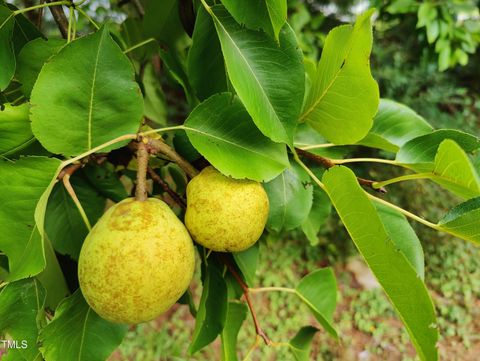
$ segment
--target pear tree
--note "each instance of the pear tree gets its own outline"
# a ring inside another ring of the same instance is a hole
[[[253,327],[257,338],[252,343],[289,348],[292,360],[308,360],[314,334],[322,332],[341,340],[334,318],[338,292],[334,270],[329,267],[313,269],[295,284],[264,288],[255,277],[260,243],[294,230],[315,244],[326,218],[338,217],[393,306],[421,360],[438,361],[437,343],[439,336],[434,305],[425,284],[424,252],[410,221],[476,244],[480,242],[480,179],[471,157],[480,147],[479,137],[454,129],[436,129],[407,106],[379,96],[379,88],[370,71],[374,9],[361,13],[352,24],[337,26],[327,34],[319,60],[306,57],[289,22],[286,0],[268,1],[193,0],[125,1],[112,11],[110,22],[91,15],[87,0],[44,1],[22,9],[0,0],[0,339],[23,342],[29,347],[8,347],[4,360],[105,361],[123,340],[129,326],[157,318],[176,303],[187,304],[196,324],[187,351],[192,356],[220,337],[223,361],[238,361],[237,335],[242,327]],[[251,293],[273,291],[293,294],[306,304],[317,323],[304,326],[291,340],[273,340],[257,314]],[[439,220],[428,220],[389,201],[386,190],[395,191],[391,184],[425,178],[457,196],[460,202]],[[405,173],[391,179],[368,179],[355,173],[357,163],[399,168]],[[42,16],[50,10],[58,30],[42,28]],[[365,149],[379,157],[354,157]],[[202,296],[193,298],[192,285]],[[252,315],[252,323],[246,321],[247,311]]]

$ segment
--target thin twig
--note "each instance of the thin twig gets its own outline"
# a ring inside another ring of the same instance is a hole
[[[137,201],[146,201],[148,197],[146,179],[147,170],[148,166],[149,154],[146,145],[143,141],[139,141],[137,147],[137,182],[136,186],[135,197]]]
[[[161,139],[156,139],[148,138],[148,142],[146,144],[152,154],[160,153],[164,155],[169,159],[175,163],[186,173],[189,178],[193,178],[199,173],[197,169],[195,169],[192,165]]]
[[[334,162],[334,161],[328,158],[312,153],[306,151],[302,149],[295,148],[295,150],[299,156],[312,161],[327,169],[328,169],[338,164]],[[374,184],[378,182],[371,180],[357,177],[358,182],[362,185],[381,193],[387,193],[386,189],[382,187],[380,188],[374,187]]]
[[[362,185],[375,190],[376,191],[380,193],[387,193],[387,190],[383,187],[378,187],[378,182],[371,180],[358,177],[357,178],[358,182]]]
[[[148,173],[152,179],[160,185],[164,191],[170,195],[170,196],[181,208],[186,209],[186,202],[181,196],[171,189],[167,182],[164,181],[155,171],[155,170],[150,167],[147,168]]]
[[[69,23],[62,6],[49,6],[50,10],[55,21],[60,31],[63,38],[67,40],[68,34],[68,25]],[[46,0],[47,3],[51,3],[55,1],[52,0]]]
[[[257,335],[261,337],[264,341],[266,345],[271,344],[271,341],[262,329],[258,321],[252,302],[250,297],[249,288],[226,257],[222,257],[223,262],[227,267],[230,272],[234,277],[242,289],[244,293],[245,299],[250,310],[253,320],[256,332]]]
[[[66,189],[76,206],[89,232],[92,228],[84,209],[83,208],[70,182],[70,175],[69,173],[65,173],[62,178],[63,183]]]

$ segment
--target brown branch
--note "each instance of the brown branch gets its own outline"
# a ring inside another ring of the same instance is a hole
[[[358,182],[362,185],[368,187],[377,191],[381,193],[387,193],[387,190],[383,187],[379,188],[375,188],[373,184],[378,182],[371,180],[358,177],[357,178]]]
[[[149,157],[149,153],[147,149],[146,144],[142,141],[140,141],[137,146],[137,182],[136,186],[135,197],[137,201],[146,201],[148,197],[146,179]]]
[[[62,6],[50,6],[49,8],[56,23],[61,33],[63,38],[66,39],[68,36],[68,21],[63,9]],[[46,0],[47,4],[55,1],[57,0]]]
[[[244,293],[245,299],[252,316],[255,328],[256,334],[261,337],[264,341],[266,345],[270,345],[271,341],[265,333],[261,327],[258,321],[250,296],[249,288],[240,276],[234,267],[229,261],[226,256],[222,256],[222,260],[227,267],[230,272],[236,280],[242,289]]]
[[[80,163],[75,163],[77,164],[72,164],[68,166],[61,170],[57,177],[57,179],[61,180],[62,179],[67,175],[70,176],[76,171],[82,167],[83,167],[84,164]]]
[[[160,153],[164,155],[169,159],[175,163],[186,173],[189,178],[193,178],[200,172],[194,167],[192,165],[161,139],[143,138],[147,140],[146,145],[148,150],[151,154],[155,154]]]
[[[306,151],[295,147],[295,150],[299,156],[312,161],[327,169],[328,169],[336,165],[331,159],[312,153]],[[382,187],[380,188],[375,188],[373,185],[375,181],[358,177],[357,179],[360,185],[365,186],[374,190],[381,193],[387,193],[386,189]]]
[[[181,196],[171,189],[167,182],[164,181],[155,171],[155,170],[150,167],[147,168],[148,173],[152,179],[160,185],[164,191],[170,195],[170,196],[181,208],[186,209],[186,202]]]
[[[328,158],[312,153],[306,151],[298,148],[295,148],[295,150],[299,156],[304,157],[302,158],[308,159],[318,164],[327,169],[331,168],[331,167],[335,166],[335,163],[333,162]]]

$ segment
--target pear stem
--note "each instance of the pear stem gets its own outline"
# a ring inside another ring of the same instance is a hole
[[[135,197],[137,201],[146,201],[148,197],[147,188],[146,177],[148,165],[149,156],[149,152],[147,151],[146,144],[142,141],[138,142],[137,155],[137,181],[136,188]]]

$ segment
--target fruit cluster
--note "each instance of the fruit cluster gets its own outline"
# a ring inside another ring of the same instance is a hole
[[[195,261],[193,240],[204,247],[217,252],[239,252],[252,246],[260,237],[267,221],[269,206],[267,195],[260,183],[249,180],[238,180],[225,176],[212,167],[207,167],[187,184],[187,206],[184,226],[167,204],[154,197],[141,202],[133,198],[128,198],[111,207],[96,224],[86,238],[81,251],[78,268],[80,286],[87,303],[102,317],[113,322],[134,324],[154,319],[171,307],[187,289],[193,277]]]

